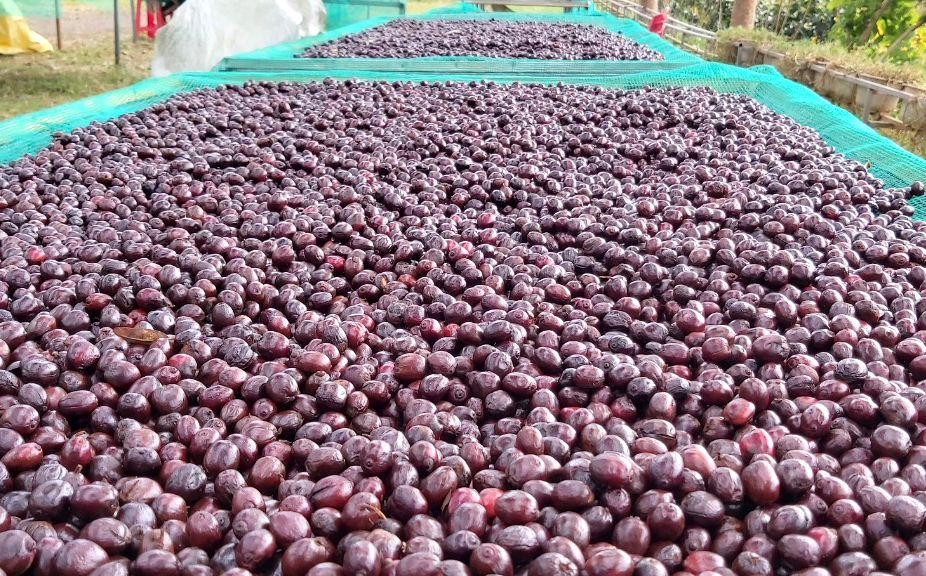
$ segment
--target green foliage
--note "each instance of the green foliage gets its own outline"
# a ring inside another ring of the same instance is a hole
[[[833,23],[833,15],[827,8],[827,0],[760,0],[757,7],[756,28],[771,30],[793,39],[825,39]],[[719,0],[715,2],[706,2],[702,0],[674,0],[672,11],[677,17],[707,29],[714,30],[722,29],[729,24],[733,0]]]
[[[874,24],[873,32],[863,47],[871,56],[883,56],[890,45],[904,34],[910,27],[918,21],[926,6],[925,0],[890,0],[885,9]],[[850,48],[854,47],[860,37],[871,24],[882,4],[882,0],[830,0],[827,7],[835,13],[835,23],[831,36]],[[892,52],[889,56],[890,61],[909,62],[926,58],[926,44],[921,30],[909,37],[899,49]]]
[[[719,0],[708,2],[701,0],[675,0],[672,4],[672,12],[674,16],[690,23],[709,30],[717,30],[724,27],[729,23],[732,6],[732,0]]]
[[[833,30],[833,36],[847,45],[852,45],[860,37],[875,15],[882,2],[878,0],[830,0],[827,7],[835,13],[835,26]],[[894,38],[906,29],[910,14],[916,9],[917,0],[890,0],[887,10],[884,11],[876,24],[874,33],[869,40],[868,45],[876,44],[888,38]]]
[[[834,22],[833,14],[827,7],[827,0],[780,0],[776,1],[764,0],[759,3],[757,11],[757,27],[771,30],[792,39],[813,39],[819,41],[826,40]]]
[[[889,55],[890,60],[896,62],[915,63],[923,67],[926,59],[926,27],[921,27],[897,50]],[[887,50],[880,44],[878,53],[883,54]]]
[[[862,48],[868,56],[900,63],[926,61],[926,25],[910,33],[910,28],[916,24],[926,10],[926,0],[758,0],[756,29],[772,31],[787,40],[807,40],[819,43],[834,40],[848,49]],[[733,0],[673,0],[672,13],[681,19],[710,30],[721,30],[729,25]],[[895,40],[903,37],[907,34],[902,43],[888,54],[888,49]],[[868,38],[860,46],[859,39],[867,34]]]

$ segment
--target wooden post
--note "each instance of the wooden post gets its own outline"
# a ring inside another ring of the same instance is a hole
[[[870,119],[871,109],[872,90],[869,86],[865,86],[865,94],[864,105],[861,118],[865,123],[869,123]]]
[[[757,4],[757,0],[734,0],[731,15],[731,27],[740,27],[749,29],[753,29],[755,25]]]
[[[55,0],[55,20],[56,32],[57,48],[60,52],[62,49],[61,19],[61,11],[60,0]]]
[[[644,7],[645,11],[650,15],[653,13],[658,13],[659,9],[659,4],[658,0],[640,0],[640,4]]]

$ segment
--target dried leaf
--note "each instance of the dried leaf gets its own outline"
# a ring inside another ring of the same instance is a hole
[[[371,513],[378,517],[381,520],[386,518],[386,515],[377,507],[367,504],[362,504],[361,507],[364,511]]]
[[[168,335],[157,330],[132,327],[115,327],[113,330],[116,335],[133,344],[150,344],[159,339],[168,337]]]

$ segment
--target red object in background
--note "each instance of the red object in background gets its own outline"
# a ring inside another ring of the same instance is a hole
[[[649,27],[649,31],[658,35],[661,36],[663,35],[667,18],[667,14],[663,12],[655,15],[652,19]]]
[[[160,1],[140,0],[136,0],[135,23],[136,30],[140,33],[146,33],[149,38],[154,38],[157,30],[165,24],[165,19]],[[143,11],[146,16],[146,25],[142,26],[141,21]]]
[[[172,14],[185,0],[136,0],[135,25],[137,32],[142,33],[146,33],[150,38],[154,38],[158,29],[164,26],[167,20]],[[141,25],[143,4],[146,17],[146,25]]]

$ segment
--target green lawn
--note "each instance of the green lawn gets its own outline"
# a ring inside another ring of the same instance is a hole
[[[921,157],[926,158],[926,134],[907,130],[890,129],[884,128],[877,131],[883,135],[892,140],[900,146],[913,153]]]
[[[0,120],[126,86],[149,76],[153,42],[147,39],[141,39],[135,44],[130,39],[123,41],[120,67],[114,66],[114,50],[112,37],[97,40],[71,40],[62,52],[55,51],[47,54],[27,54],[0,58]]]

